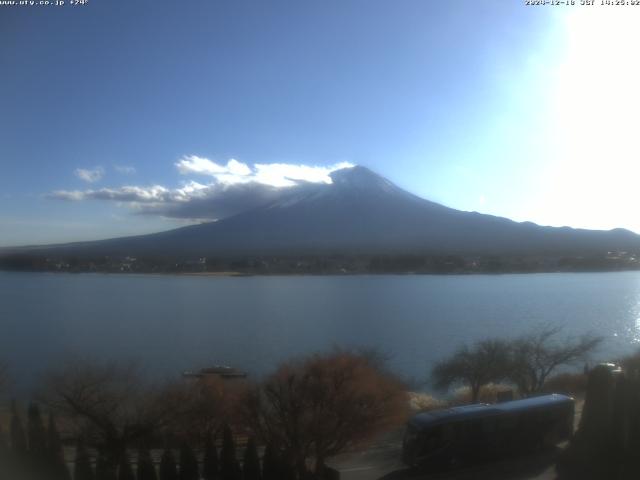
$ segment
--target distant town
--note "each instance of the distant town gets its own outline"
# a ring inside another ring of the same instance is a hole
[[[182,257],[135,257],[131,256],[69,257],[44,256],[24,254],[13,254],[0,257],[0,269],[12,271],[28,271],[86,273],[93,272],[108,273],[234,275],[262,275],[295,274],[324,275],[355,274],[452,274],[572,272],[640,270],[640,254],[623,251],[616,251],[598,255],[580,256],[475,256],[398,254],[376,255],[367,254],[235,256],[186,258]]]

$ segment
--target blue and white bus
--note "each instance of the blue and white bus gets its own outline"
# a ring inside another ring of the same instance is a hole
[[[545,446],[551,446],[568,439],[573,435],[574,412],[574,400],[570,397],[558,394],[551,394],[490,405],[486,404],[478,404],[448,408],[417,414],[408,421],[403,444],[403,461],[410,466],[428,466],[451,465],[504,456]]]

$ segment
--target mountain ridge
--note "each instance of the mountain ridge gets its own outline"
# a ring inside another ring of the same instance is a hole
[[[518,222],[505,218],[474,212],[461,211],[424,199],[402,189],[385,178],[362,166],[332,171],[330,184],[302,183],[286,191],[277,199],[243,212],[219,220],[157,233],[95,241],[53,245],[24,247],[12,250],[33,253],[67,255],[148,255],[183,256],[317,254],[379,254],[534,255],[588,254],[622,250],[640,250],[640,236],[626,229],[594,230],[542,226],[529,222]]]

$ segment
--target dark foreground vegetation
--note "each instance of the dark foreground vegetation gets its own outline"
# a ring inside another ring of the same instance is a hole
[[[578,428],[567,446],[553,457],[558,480],[634,480],[640,478],[640,382],[640,353],[628,357],[619,359],[614,363],[599,364],[580,373],[564,373],[544,378],[539,375],[533,375],[537,368],[528,368],[531,380],[536,376],[540,382],[529,382],[528,385],[539,385],[533,390],[524,390],[535,396],[539,392],[556,392],[572,394],[585,399]],[[537,366],[540,372],[549,372],[557,358],[583,358],[584,353],[590,350],[596,339],[584,337],[579,340],[558,342],[553,346],[547,342],[542,355],[529,356],[530,367]],[[499,358],[509,364],[509,357],[502,356],[504,352],[501,347],[497,349],[501,356],[493,356],[495,342],[481,342],[466,352],[477,359]],[[513,468],[512,476],[491,475],[491,468],[486,468],[485,474],[476,478],[530,478],[518,474],[518,468]],[[436,368],[436,377],[443,364],[454,364],[454,360],[463,354],[459,352]],[[528,338],[544,338],[539,333]],[[548,360],[530,362],[536,358]],[[526,437],[517,441],[526,443]],[[490,362],[481,364],[486,367]]]
[[[151,385],[136,367],[76,361],[48,374],[42,391],[28,407],[26,415],[15,401],[11,407],[8,440],[0,434],[0,478],[15,480],[66,480],[72,477],[76,480],[221,480],[317,479],[335,478],[337,473],[326,465],[326,460],[371,438],[379,432],[402,424],[408,415],[405,387],[383,367],[374,354],[358,352],[337,351],[283,364],[274,374],[256,385],[240,380],[225,380],[216,376]],[[64,458],[65,444],[74,458]],[[43,409],[48,413],[46,423],[42,413]]]
[[[640,354],[621,361],[622,368],[603,365],[590,371],[584,407],[579,428],[569,446],[558,459],[557,470],[561,480],[634,480],[640,478],[640,408]]]
[[[76,359],[46,374],[37,394],[27,404],[12,402],[5,418],[0,415],[0,479],[5,480],[290,480],[339,478],[339,473],[327,465],[332,457],[359,448],[379,434],[396,429],[407,421],[409,400],[406,386],[387,370],[384,357],[375,351],[333,351],[285,363],[263,381],[255,383],[236,377],[230,380],[214,374],[155,383],[148,380],[139,367],[119,363],[109,364]],[[542,328],[520,338],[487,340],[462,348],[433,368],[433,377],[440,386],[464,385],[470,389],[466,402],[475,402],[499,380],[524,397],[549,392],[585,395],[586,401],[580,428],[561,458],[557,467],[562,479],[628,479],[640,477],[640,464],[634,456],[640,446],[640,355],[621,360],[622,369],[602,365],[579,373],[554,373],[561,366],[581,363],[601,341],[595,337],[563,338],[558,329]],[[7,368],[0,368],[0,393],[9,393]]]
[[[0,269],[16,271],[81,272],[131,273],[235,273],[251,275],[286,274],[386,274],[413,273],[430,274],[572,272],[638,270],[640,266],[639,255],[627,252],[605,252],[587,256],[499,256],[417,255],[408,254],[362,255],[339,254],[331,255],[290,255],[201,257],[197,258],[175,257],[151,257],[63,256],[22,253],[0,255]]]

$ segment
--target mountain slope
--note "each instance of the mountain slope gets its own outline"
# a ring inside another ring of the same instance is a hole
[[[626,230],[597,231],[539,226],[529,222],[519,223],[503,218],[471,212],[462,212],[420,198],[405,191],[363,166],[332,172],[332,184],[307,184],[293,188],[276,201],[222,220],[149,235],[50,247],[46,250],[60,253],[114,255],[181,255],[198,256],[236,254],[375,253],[481,254],[529,254],[533,255],[602,253],[613,250],[640,250],[640,236]]]

